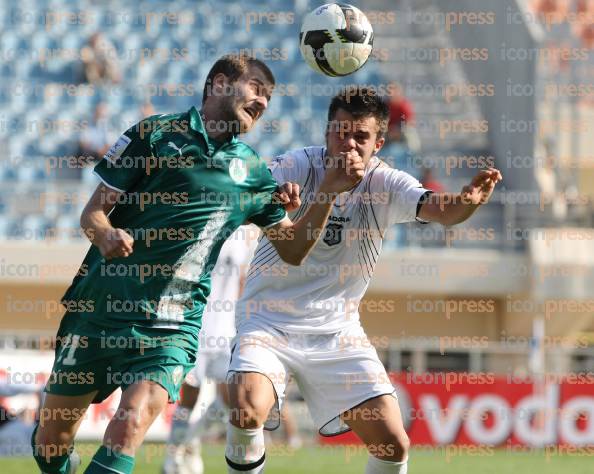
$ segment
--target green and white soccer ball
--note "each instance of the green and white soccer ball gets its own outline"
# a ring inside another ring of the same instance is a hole
[[[373,30],[369,21],[362,11],[352,5],[341,3],[331,3],[320,6],[306,16],[303,21],[300,36],[300,49],[305,62],[316,71],[332,77],[349,75],[361,68],[367,61],[372,51],[373,45]]]

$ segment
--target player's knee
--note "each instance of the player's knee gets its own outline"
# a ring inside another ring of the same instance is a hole
[[[51,457],[60,455],[73,443],[73,434],[68,431],[56,431],[47,426],[43,428],[39,427],[35,433],[31,441],[34,453],[46,457]]]
[[[110,446],[115,447],[116,451],[124,447],[134,446],[135,436],[144,429],[142,417],[134,410],[124,409],[120,408],[115,413],[105,434],[105,443]]]
[[[396,450],[399,455],[399,459],[402,460],[408,457],[408,453],[410,448],[410,438],[404,433],[397,437]]]
[[[250,403],[243,403],[238,406],[230,409],[230,421],[234,426],[245,429],[253,429],[261,427],[266,420],[269,411],[263,406],[259,406],[258,404]]]

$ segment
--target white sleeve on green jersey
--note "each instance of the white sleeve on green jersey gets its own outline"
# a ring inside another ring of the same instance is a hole
[[[104,157],[94,168],[94,172],[101,180],[105,185],[117,191],[124,192],[128,191],[141,179],[146,175],[146,164],[149,160],[152,154],[150,146],[150,133],[148,133],[138,124],[132,127],[122,134],[107,152]],[[142,129],[143,133],[139,133]]]

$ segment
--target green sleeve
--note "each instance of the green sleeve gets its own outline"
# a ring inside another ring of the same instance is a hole
[[[272,194],[277,188],[277,184],[271,173],[263,161],[259,159],[260,163],[258,170],[260,176],[258,190],[257,188],[252,211],[249,217],[249,221],[259,226],[264,228],[272,226],[283,220],[287,215],[284,205],[272,203]]]
[[[102,160],[95,166],[94,171],[97,176],[109,187],[122,192],[129,190],[146,175],[147,163],[150,164],[150,158],[152,155],[150,144],[150,132],[143,125],[147,121],[142,121],[123,133],[107,152]]]

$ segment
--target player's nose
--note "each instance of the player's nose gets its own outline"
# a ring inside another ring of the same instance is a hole
[[[356,149],[356,144],[357,146],[355,139],[351,136],[346,136],[343,142],[343,147],[345,152],[352,151]]]
[[[256,104],[261,114],[265,111],[267,107],[269,102],[266,96],[260,95],[256,97]]]

